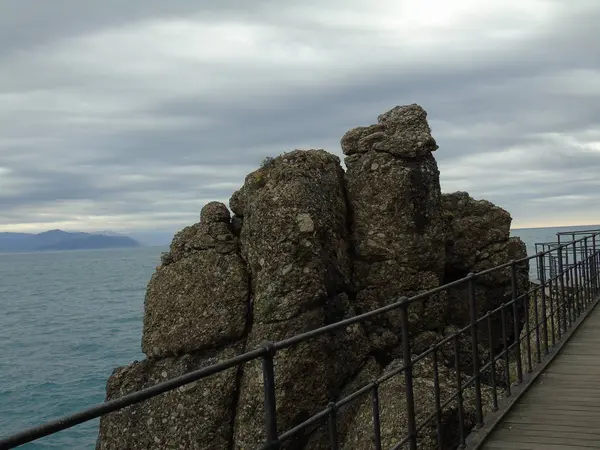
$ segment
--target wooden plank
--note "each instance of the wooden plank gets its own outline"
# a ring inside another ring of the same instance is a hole
[[[571,354],[566,354],[566,353],[558,356],[555,361],[556,364],[562,364],[567,363],[587,365],[597,366],[600,365],[600,359],[598,355],[578,354],[573,353]]]
[[[552,415],[540,416],[534,415],[536,416],[521,416],[518,420],[514,418],[507,418],[504,422],[512,424],[537,425],[552,426],[556,426],[560,425],[565,426],[583,431],[587,429],[595,429],[598,424],[597,418],[591,419],[587,417],[582,417],[578,418],[568,417],[568,418],[563,415]]]
[[[561,405],[581,405],[585,407],[592,407],[596,405],[596,409],[600,409],[600,394],[591,395],[579,394],[579,396],[570,396],[562,394],[558,396],[553,396],[549,398],[551,391],[541,393],[537,392],[526,399],[521,400],[523,404],[527,404],[544,405],[549,403]]]
[[[547,402],[535,402],[532,409],[531,404],[518,402],[520,403],[515,408],[515,412],[521,413],[528,412],[535,412],[541,414],[548,412],[555,411],[561,412],[565,415],[575,415],[596,416],[600,417],[600,405],[596,406],[586,405],[578,405],[566,404],[562,405],[557,403]]]
[[[506,442],[490,442],[484,447],[488,449],[501,450],[584,450],[588,448],[587,446],[574,444],[575,445],[561,445],[528,443]]]
[[[558,437],[538,436],[526,436],[521,434],[501,432],[499,435],[500,441],[504,443],[524,443],[546,445],[553,444],[551,445],[572,446],[578,446],[590,448],[600,448],[600,444],[597,440],[593,441],[574,438],[564,437],[556,436]]]
[[[581,402],[587,404],[600,404],[600,393],[588,390],[562,390],[559,395],[553,394],[552,389],[546,389],[542,390],[538,390],[530,395],[527,399],[523,399],[522,402],[534,403],[539,400],[543,401],[551,397],[556,403],[560,404],[564,402],[567,403],[576,403]]]
[[[576,386],[560,386],[560,390],[558,392],[555,388],[557,385],[553,383],[547,383],[543,384],[538,384],[535,391],[528,392],[527,395],[535,395],[542,394],[552,396],[575,396],[586,395],[599,396],[600,398],[600,393],[597,388],[593,387],[583,386],[580,385]]]
[[[538,436],[561,437],[575,438],[580,436],[581,440],[599,442],[600,440],[600,430],[582,428],[580,427],[572,427],[564,425],[554,425],[510,423],[504,423],[497,428],[498,432],[516,434],[524,436]]]
[[[567,450],[600,448],[600,308],[592,312],[589,318],[565,345],[561,352],[536,381],[493,432],[481,448],[486,449],[545,450]]]
[[[600,440],[600,428],[591,428],[557,424],[550,425],[546,424],[530,423],[514,423],[506,422],[498,426],[497,430],[507,430],[516,432],[537,433],[549,433],[553,434],[558,433],[565,433],[569,434],[572,433],[583,436],[590,436],[591,439]]]
[[[555,371],[551,372],[547,372],[541,375],[542,381],[560,380],[564,380],[571,381],[575,383],[586,385],[596,385],[600,386],[600,380],[596,373],[583,373],[575,371],[573,372],[568,371],[562,372],[558,372],[559,368]]]

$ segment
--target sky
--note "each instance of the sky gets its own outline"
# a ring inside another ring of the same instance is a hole
[[[341,157],[340,138],[351,128],[375,123],[378,115],[398,105],[418,103],[428,112],[428,120],[440,149],[436,151],[443,192],[467,191],[475,198],[485,198],[511,212],[514,228],[600,224],[600,9],[599,0],[453,0],[382,0],[375,2],[364,0],[222,0],[218,2],[199,0],[55,0],[51,1],[1,0],[0,9],[0,231],[37,232],[52,229],[129,232],[158,231],[171,233],[198,221],[200,208],[210,200],[227,200],[264,158],[295,149],[323,148]]]

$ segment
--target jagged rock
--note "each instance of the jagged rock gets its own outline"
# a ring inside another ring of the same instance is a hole
[[[220,373],[102,417],[100,421],[100,432],[96,450],[137,450],[160,449],[210,450],[231,448],[236,391],[237,368],[232,368]],[[107,382],[107,401],[118,398],[128,394],[232,357],[239,352],[241,348],[226,348],[213,355],[189,354],[178,357],[141,361],[115,370]]]
[[[381,366],[377,363],[376,359],[371,357],[364,364],[346,383],[341,390],[338,401],[344,399],[370,384],[380,376],[382,372]],[[336,427],[338,442],[344,442],[349,432],[354,419],[359,409],[366,398],[371,398],[372,392],[366,392],[366,393],[352,400],[344,405],[336,411]],[[312,450],[328,450],[332,449],[329,431],[329,420],[325,419],[320,426],[309,438],[304,448]]]
[[[371,310],[397,300],[400,295],[411,296],[419,292],[439,286],[444,272],[444,235],[438,167],[431,153],[438,148],[430,132],[425,112],[418,104],[393,108],[378,118],[378,124],[349,131],[341,141],[347,167],[346,177],[351,216],[355,271],[354,278],[357,294],[356,307],[359,312]],[[369,324],[369,335],[376,350],[387,350],[397,347],[400,321],[397,312]],[[413,315],[416,320],[411,331],[418,332],[439,327],[444,316],[443,307],[445,303],[438,296],[429,300],[427,304],[413,305],[417,310]],[[423,310],[428,311],[423,318]]]
[[[407,436],[407,412],[404,376],[400,373],[379,384],[380,428],[382,448],[392,448]],[[434,369],[430,358],[415,363],[413,370],[413,389],[415,401],[415,411],[417,427],[423,424],[435,411]],[[364,449],[371,448],[373,444],[373,416],[371,399],[367,398],[363,402],[349,428],[348,434],[341,447],[344,450]],[[457,401],[452,401],[441,413],[441,435],[444,448],[456,448],[459,441],[459,409]],[[440,396],[442,405],[457,393],[458,383],[456,372],[441,365],[438,367]],[[419,449],[428,450],[438,449],[436,424],[435,419],[428,422],[418,434],[417,440]],[[468,432],[475,424],[475,395],[472,387],[464,387],[463,397],[464,423],[464,431]],[[482,405],[485,412],[491,410],[492,394],[490,387],[482,386]],[[404,364],[402,360],[395,360],[383,371],[386,373],[400,367]],[[465,386],[466,377],[461,376],[461,385]]]
[[[278,352],[276,358],[276,382],[277,414],[280,433],[287,431],[326,407],[329,402],[339,398],[343,386],[363,362],[368,344],[359,325],[353,325],[346,331],[338,332],[323,336]],[[260,360],[245,364],[240,392],[239,407],[236,414],[235,449],[258,448],[265,440],[263,410],[263,381]],[[254,324],[249,347],[256,347],[265,336],[278,340],[327,324],[319,310],[311,310],[295,318],[281,323]],[[300,433],[284,445],[285,449],[303,449],[310,438],[322,440],[322,436],[315,438],[314,432],[317,427],[311,427]]]
[[[234,195],[230,204],[237,214],[243,214],[243,224],[240,236],[243,254],[251,271],[253,294],[253,323],[248,342],[249,349],[266,340],[278,340],[334,322],[354,314],[347,293],[352,291],[346,207],[342,170],[338,158],[321,150],[290,152],[272,160],[262,168],[248,176],[241,191]],[[362,337],[361,327],[356,325],[339,332],[323,336],[281,351],[276,356],[276,375],[277,407],[280,430],[288,430],[327,405],[328,401],[338,395],[344,381],[361,366],[369,347]],[[263,387],[259,361],[245,365],[241,386],[240,407],[236,416],[235,439],[237,448],[255,448],[265,440],[262,414],[263,402]],[[308,437],[309,430],[289,443],[289,448],[300,448]]]
[[[168,356],[191,352],[199,349],[227,344],[241,337],[245,329],[247,321],[249,296],[249,278],[245,264],[240,255],[237,241],[229,227],[229,212],[223,203],[211,202],[202,209],[200,223],[185,229],[174,237],[169,256],[163,259],[168,261],[152,275],[146,294],[142,349],[148,357]]]
[[[260,169],[247,176],[245,186],[232,197],[231,204],[235,204],[234,198],[238,199],[238,216],[243,210],[243,224],[240,235],[242,253],[251,272],[254,313],[255,321],[266,323],[290,319],[302,312],[323,305],[326,299],[342,292],[352,292],[352,288],[347,223],[347,212],[343,180],[343,172],[338,158],[322,150],[289,152],[273,160],[268,167]]]
[[[487,258],[485,252],[488,247],[495,244],[504,244],[510,236],[510,227],[512,219],[507,211],[485,200],[475,200],[465,192],[457,192],[442,195],[443,206],[443,213],[448,229],[446,245],[446,267],[451,270],[465,274],[472,270],[476,263]]]
[[[434,139],[426,119],[428,115],[423,108],[416,104],[397,106],[378,117],[378,124],[365,127],[358,127],[346,133],[340,142],[344,154],[349,155],[368,152],[373,150],[387,153],[405,158],[413,158],[426,157],[432,152],[439,148]]]
[[[232,195],[229,203],[233,218],[223,203],[211,202],[203,208],[199,222],[178,232],[149,283],[146,298],[142,348],[149,359],[115,371],[107,383],[107,399],[111,399],[250,350],[267,341],[278,341],[395,302],[461,277],[526,256],[522,241],[509,237],[511,215],[487,201],[475,201],[465,193],[441,195],[438,168],[432,153],[438,148],[422,108],[415,104],[396,107],[378,117],[378,124],[351,129],[340,141],[348,170],[344,175],[339,158],[322,150],[294,151],[264,161],[260,168],[247,176],[243,187]],[[262,368],[259,359],[102,418],[97,450],[138,449],[255,449],[264,444],[264,401]],[[402,363],[400,314],[399,309],[277,351],[275,358],[276,407],[279,433],[286,432],[326,408],[330,401],[339,401]],[[468,294],[465,286],[413,301],[408,309],[411,349],[414,358],[470,322]],[[372,447],[372,393],[366,392],[337,411],[337,430],[341,448],[348,450]],[[399,373],[379,386],[383,446],[389,448],[406,434],[405,378]],[[456,371],[453,341],[437,351],[442,404],[472,375],[473,355],[470,333],[460,336],[458,375]],[[509,268],[474,278],[478,316],[512,298],[511,272]],[[414,392],[419,423],[434,410],[432,354],[415,365]],[[326,450],[329,446],[327,419],[300,432],[282,446],[287,450]],[[458,408],[455,400],[441,415],[443,448],[453,448],[458,438]],[[498,314],[493,319],[493,349],[497,348],[505,331],[509,340],[515,337],[511,311],[506,311],[507,327],[502,331]],[[464,390],[465,431],[472,427],[475,419],[473,387]],[[437,448],[435,422],[425,426],[419,437],[420,449]],[[480,325],[478,356],[483,366],[489,356],[487,325]],[[517,294],[526,291],[528,266],[517,266]],[[513,371],[511,365],[498,360],[495,373],[498,386],[505,370]],[[490,387],[482,386],[485,410],[491,403]]]
[[[458,345],[458,369],[462,374],[474,375],[474,359],[471,330],[462,330],[457,327],[450,325],[445,328],[440,332],[435,332],[431,331],[422,333],[415,338],[411,345],[413,359],[426,352],[430,353],[428,358],[432,358],[431,352],[436,351],[439,364],[454,370],[456,369],[456,363],[455,340],[453,336],[457,335]],[[488,384],[492,385],[492,380],[491,365],[484,369],[487,364],[491,362],[491,354],[488,348],[479,343],[477,354],[482,383]],[[494,366],[494,381],[499,386],[503,385],[504,375],[502,363],[497,360]],[[487,327],[487,322],[481,326]],[[432,349],[436,345],[436,350]]]
[[[481,272],[514,260],[519,260],[527,256],[526,247],[520,238],[510,237],[511,216],[508,212],[487,201],[476,201],[464,192],[443,195],[444,217],[447,232],[445,282],[450,282],[464,277],[470,272]],[[475,289],[476,313],[480,316],[512,300],[512,268],[507,268],[476,276],[473,280]],[[448,290],[449,299],[448,322],[460,327],[466,326],[470,320],[470,309],[468,285],[466,284]],[[529,283],[529,266],[527,262],[517,264],[516,279],[517,295],[520,296],[528,291]],[[493,317],[492,336],[494,348],[500,348],[502,341],[501,314],[497,312]],[[512,342],[515,337],[513,307],[506,307],[505,314],[507,339]],[[487,326],[480,326],[480,341],[489,345],[489,334]],[[518,303],[518,330],[523,322],[524,300]]]

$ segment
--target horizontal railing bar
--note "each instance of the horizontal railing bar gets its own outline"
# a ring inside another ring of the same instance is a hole
[[[323,410],[315,414],[303,422],[291,429],[284,433],[280,435],[279,440],[280,442],[290,438],[301,431],[307,427],[320,421],[328,417],[328,416],[332,408],[328,407]]]
[[[96,418],[146,400],[209,376],[237,366],[262,356],[267,353],[267,348],[259,348],[229,359],[225,361],[188,373],[178,377],[100,404],[93,406],[68,416],[63,417],[45,424],[28,428],[21,432],[0,440],[0,449],[7,447],[21,445]]]
[[[559,235],[565,235],[570,236],[582,234],[595,234],[600,233],[600,229],[593,229],[591,230],[582,230],[570,232],[570,231],[557,232],[556,234]]]
[[[402,297],[394,303],[341,321],[306,332],[278,342],[274,343],[275,348],[279,350],[287,348],[293,345],[304,341],[353,324],[365,321],[367,319],[378,316],[391,311],[398,309],[404,305],[408,306],[418,300],[433,295],[451,287],[459,285],[468,281],[468,276],[460,279],[410,298]]]

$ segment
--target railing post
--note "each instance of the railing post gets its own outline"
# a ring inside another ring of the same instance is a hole
[[[483,424],[483,416],[481,396],[481,381],[479,353],[477,310],[474,277],[474,273],[468,273],[468,283],[470,307],[470,321],[471,329],[472,351],[472,357],[475,395],[476,417],[476,427],[481,427]]]
[[[579,247],[580,259],[576,272],[579,283],[576,289],[576,293],[577,299],[583,304],[581,305],[587,304],[588,298],[588,294],[586,286],[586,283],[588,279],[587,254],[587,238],[584,238],[584,241],[579,243]]]
[[[438,447],[439,450],[443,450],[444,446],[442,430],[442,412],[440,391],[439,378],[439,364],[438,349],[436,345],[431,346],[432,352],[434,381],[434,397],[436,412],[436,435]]]
[[[565,281],[563,263],[563,256],[562,247],[558,246],[558,265],[559,275],[560,303],[558,306],[559,314],[562,305],[562,325],[560,318],[558,319],[559,339],[561,339],[561,331],[566,332],[567,328],[567,303],[565,291]]]
[[[374,442],[375,450],[382,450],[381,441],[381,435],[380,414],[379,395],[378,391],[379,383],[376,379],[373,383],[372,394],[372,410],[373,418],[374,438]]]
[[[547,281],[548,287],[548,301],[550,309],[551,338],[552,346],[553,348],[556,345],[557,333],[560,340],[560,326],[558,326],[558,333],[557,331],[557,327],[555,322],[555,311],[557,315],[556,322],[559,322],[559,318],[558,305],[556,311],[554,307],[555,305],[554,299],[555,295],[553,293],[556,289],[555,285],[557,281],[552,277]]]
[[[453,338],[454,349],[455,363],[455,369],[457,388],[458,389],[457,396],[458,405],[459,421],[459,448],[465,448],[465,434],[464,411],[464,405],[463,390],[461,374],[460,367],[460,347],[459,338],[456,333]]]
[[[530,316],[529,307],[530,309],[529,297],[529,293],[523,293],[524,297],[521,302],[524,303],[524,316],[526,341],[527,363],[527,372],[531,373],[533,369],[532,366],[531,343],[531,335]]]
[[[274,344],[271,342],[264,342],[262,345],[267,351],[262,360],[262,366],[264,390],[265,424],[267,438],[267,447],[276,449],[279,448],[277,424],[276,403],[274,364],[274,359],[276,351]]]
[[[337,423],[337,406],[335,402],[330,402],[328,406],[329,408],[329,424],[330,446],[330,450],[338,450],[339,446],[338,440]]]
[[[542,328],[544,347],[545,354],[548,354],[549,350],[548,341],[548,332],[546,300],[546,284],[545,269],[544,265],[545,263],[545,259],[543,253],[539,253],[538,256],[538,264],[541,268],[540,272],[541,292],[541,296],[542,322],[543,320]],[[538,358],[538,362],[540,362],[540,358]]]
[[[510,361],[509,355],[507,333],[506,326],[507,328],[506,313],[506,309],[505,311],[506,304],[502,302],[501,307],[501,318],[502,334],[503,350],[505,362],[504,367],[504,373],[506,385],[506,397],[511,397],[511,390],[510,369],[509,365]]]
[[[496,378],[496,359],[493,342],[494,342],[494,338],[492,322],[492,314],[490,310],[486,315],[487,317],[488,337],[490,357],[490,375],[492,391],[492,398],[493,402],[492,407],[492,411],[498,411],[498,400]]]
[[[513,315],[513,327],[516,345],[515,348],[516,355],[517,375],[518,382],[521,383],[523,378],[521,355],[521,341],[519,325],[520,325],[517,296],[518,298],[517,277],[517,270],[516,263],[513,259],[511,263],[511,275],[512,293]]]
[[[402,341],[403,357],[405,368],[404,372],[405,378],[405,382],[407,417],[407,422],[409,437],[409,450],[417,450],[417,442],[414,399],[413,382],[413,371],[411,349],[409,331],[409,322],[407,297],[402,297],[403,302],[400,308],[402,331]]]
[[[591,301],[591,287],[590,264],[590,257],[588,251],[588,240],[589,236],[586,236],[584,240],[585,257],[584,262],[584,275],[585,279],[584,288],[584,294],[588,302]]]
[[[593,262],[592,266],[593,272],[592,277],[593,285],[593,293],[594,291],[593,300],[598,294],[598,284],[597,273],[598,273],[596,249],[596,234],[593,234],[592,237],[592,262]]]
[[[581,271],[579,269],[580,265],[577,259],[577,244],[574,238],[573,245],[573,254],[574,272],[573,276],[574,284],[574,291],[576,310],[576,315],[577,317],[581,314],[582,310],[582,299],[580,293],[580,284],[583,280],[580,280]]]
[[[572,295],[568,294],[570,290],[570,284],[572,281],[570,275],[569,260],[569,256],[568,245],[567,243],[563,255],[565,259],[563,268],[565,273],[565,290],[567,293],[566,301],[565,322],[565,331],[568,329],[573,321],[572,314]]]

